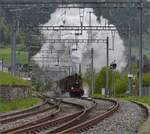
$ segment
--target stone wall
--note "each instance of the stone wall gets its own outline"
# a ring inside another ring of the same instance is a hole
[[[30,95],[30,87],[26,86],[11,86],[1,85],[0,88],[0,99],[5,100],[13,100],[22,98],[26,97]]]

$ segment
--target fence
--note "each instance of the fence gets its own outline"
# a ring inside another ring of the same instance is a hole
[[[4,64],[6,63],[3,62],[3,59],[0,59],[0,71],[4,72],[8,72],[8,66]]]

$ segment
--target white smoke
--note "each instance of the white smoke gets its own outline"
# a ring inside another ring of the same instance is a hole
[[[90,44],[70,44],[66,43],[62,44],[56,44],[44,43],[40,51],[33,57],[36,62],[41,66],[57,67],[55,66],[57,63],[57,58],[54,62],[54,58],[50,58],[52,57],[60,57],[59,62],[60,60],[60,66],[67,66],[74,65],[74,66],[80,63],[82,64],[82,68],[85,70],[88,65],[89,65],[91,61],[90,56],[90,50],[93,46],[94,50],[94,68],[98,71],[99,71],[101,67],[106,65],[106,43]],[[69,9],[57,9],[52,15],[51,13],[51,18],[44,26],[79,26],[81,25],[80,16],[79,12],[82,12],[77,8],[73,8]],[[118,70],[122,70],[126,65],[126,57],[124,53],[125,52],[125,48],[121,39],[117,31],[115,34],[113,32],[114,37],[114,50],[109,50],[109,59],[110,59],[109,63],[113,62],[115,60],[117,64],[117,68]],[[75,38],[82,39],[87,39],[88,37],[88,31],[83,31],[82,35],[79,35],[77,38],[75,35],[75,31],[41,31],[41,32],[45,38],[46,39],[77,39]],[[113,48],[113,44],[112,33],[109,31],[92,31],[92,39],[105,39],[109,36],[109,45],[110,49],[112,49]],[[105,18],[101,17],[101,22],[97,21],[97,18],[94,13],[92,13],[91,18],[91,22],[92,26],[95,26],[106,25],[108,21]],[[89,12],[93,12],[93,9],[89,8],[85,8],[84,10],[84,14],[83,25],[85,26],[89,26]],[[52,47],[54,47],[56,53],[50,53]],[[76,48],[77,46],[77,51],[70,51],[74,48]],[[65,51],[63,52],[58,54],[57,52],[61,50],[61,51]],[[43,61],[38,60],[39,58],[40,56]],[[69,50],[72,55],[68,56],[69,54]],[[47,53],[43,51],[48,50]]]

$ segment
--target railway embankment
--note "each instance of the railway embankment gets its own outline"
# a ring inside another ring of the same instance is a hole
[[[92,134],[90,133],[97,134],[127,134],[125,133],[133,134],[137,134],[142,123],[147,119],[147,115],[146,114],[145,109],[134,103],[126,101],[120,100],[118,101],[120,106],[117,112],[116,112],[111,116],[105,119],[101,122],[100,122],[92,128],[91,127],[88,131],[81,133],[84,134]]]
[[[15,100],[13,101],[6,101],[0,100],[0,115],[4,114],[5,113],[9,113],[7,112],[11,113],[15,111],[16,111],[28,108],[38,104],[42,101],[41,100],[37,98],[29,96],[29,97],[24,98]]]
[[[0,99],[3,100],[10,101],[23,98],[28,97],[30,94],[31,90],[30,86],[18,85],[0,85]]]
[[[140,97],[134,96],[130,96],[132,97],[125,97],[122,99],[132,101],[140,104],[144,106],[147,110],[146,109],[147,117],[147,118],[144,123],[141,124],[139,129],[138,134],[150,134],[150,96],[144,96]]]
[[[147,107],[149,115],[146,121],[145,121],[140,129],[140,130],[138,134],[150,134],[150,105],[144,105]]]
[[[149,116],[148,110],[145,106],[138,103],[133,102],[121,99],[107,99],[97,98],[93,99],[89,98],[84,98],[80,99],[74,98],[52,98],[48,96],[40,96],[44,103],[39,107],[31,108],[25,111],[23,111],[19,114],[5,117],[1,116],[1,133],[8,133],[12,132],[17,133],[27,132],[44,133],[59,133],[63,134],[68,133],[93,134],[124,134],[128,133],[135,134],[139,133],[140,134],[149,134],[149,121],[148,114]]]
[[[27,80],[24,80],[16,76],[14,76],[8,73],[2,72],[0,72],[0,100],[9,101],[10,101],[23,98],[28,97],[30,95],[31,87],[31,82]]]

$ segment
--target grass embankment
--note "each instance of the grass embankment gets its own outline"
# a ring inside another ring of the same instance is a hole
[[[40,102],[40,100],[36,98],[30,97],[26,97],[28,98],[25,98],[13,101],[6,101],[0,100],[0,112],[6,112],[14,110],[18,110],[30,107]],[[10,85],[26,86],[30,86],[31,84],[31,82],[26,80],[22,80],[22,79],[16,76],[13,76],[10,74],[2,72],[0,72],[0,85],[8,85],[12,86]]]
[[[137,96],[133,96],[129,97],[124,97],[120,99],[131,101],[137,101],[150,105],[150,96],[139,97]]]
[[[31,84],[31,82],[27,80],[24,80],[16,76],[13,76],[10,74],[2,72],[0,72],[0,85],[17,85],[26,86],[30,86]]]
[[[0,48],[0,59],[3,59],[5,63],[10,64],[11,62],[11,49],[9,48]],[[27,53],[22,51],[18,51],[16,52],[17,62],[24,64],[28,63],[27,62]]]
[[[27,98],[15,100],[16,101],[4,101],[0,100],[0,112],[7,112],[15,110],[19,110],[23,109],[28,108],[39,103],[40,101],[40,99],[32,97],[27,97]]]
[[[129,101],[137,101],[150,105],[150,96],[145,96],[141,97],[137,96],[126,96],[122,97],[118,97],[118,99]],[[105,97],[99,94],[94,94],[94,97],[98,98],[101,97]]]

